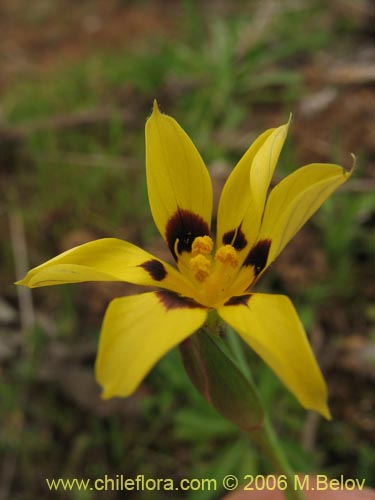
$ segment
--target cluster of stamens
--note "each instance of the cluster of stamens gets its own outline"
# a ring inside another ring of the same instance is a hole
[[[192,245],[191,255],[192,255],[189,262],[190,268],[193,272],[195,278],[199,281],[203,282],[212,272],[213,263],[212,260],[213,241],[208,235],[196,237]],[[225,266],[229,265],[234,268],[237,266],[238,261],[235,249],[230,245],[224,245],[217,250],[215,256],[215,261]]]

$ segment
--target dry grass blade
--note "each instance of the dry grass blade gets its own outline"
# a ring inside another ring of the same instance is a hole
[[[9,224],[10,234],[14,258],[16,279],[21,279],[26,274],[28,269],[27,248],[22,216],[16,212],[9,213]],[[23,332],[29,331],[33,326],[35,322],[35,317],[31,293],[30,289],[23,287],[17,287],[17,291],[19,304],[20,318],[21,328]]]

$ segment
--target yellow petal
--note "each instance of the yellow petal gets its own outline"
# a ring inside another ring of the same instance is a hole
[[[240,227],[252,201],[250,187],[250,171],[255,156],[266,140],[276,129],[269,129],[259,136],[252,144],[246,152],[228,177],[221,194],[218,208],[217,221],[217,247],[227,244],[231,244],[239,250],[246,242],[240,243]],[[237,235],[237,245],[235,241]]]
[[[32,288],[37,287],[89,281],[124,281],[141,285],[165,288],[189,295],[189,285],[180,273],[165,262],[152,256],[152,255],[138,247],[125,241],[113,238],[103,238],[73,248],[53,258],[41,265],[29,271],[25,278],[16,284]]]
[[[330,415],[327,403],[327,389],[323,378],[307,339],[302,325],[291,302],[287,297],[279,295],[254,294],[228,300],[227,305],[218,310],[219,315],[234,329],[239,333],[244,340],[271,368],[305,408],[315,410],[328,419]]]
[[[250,178],[251,194],[254,205],[257,212],[263,213],[265,203],[270,183],[286,138],[289,126],[289,121],[288,123],[277,128],[274,131],[267,139],[256,155],[250,172]]]
[[[253,245],[258,235],[263,214],[268,189],[283,145],[287,134],[289,123],[276,128],[268,130],[258,137],[245,154],[229,177],[224,187],[218,210],[218,245],[225,244],[231,244],[240,252],[239,265],[243,261],[249,248]]]
[[[170,249],[176,260],[182,251],[190,251],[192,243],[195,237],[209,234],[212,209],[212,187],[209,174],[199,153],[188,136],[174,119],[160,112],[155,101],[153,112],[146,124],[146,166],[148,193],[151,210],[155,223]]]
[[[116,396],[127,396],[131,394],[154,365],[164,354],[201,327],[205,321],[207,313],[205,309],[186,299],[180,298],[171,292],[159,291],[115,299],[110,304],[104,318],[96,363],[96,376],[99,383],[103,388],[103,397],[108,398]]]
[[[351,172],[345,171],[342,167],[332,164],[310,164],[299,169],[285,178],[271,191],[267,203],[262,224],[259,240],[271,240],[271,245],[267,265],[273,261],[289,241],[331,194],[349,178]]]

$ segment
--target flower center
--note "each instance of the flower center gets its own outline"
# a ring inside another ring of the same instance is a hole
[[[228,296],[228,288],[237,274],[238,260],[236,249],[231,245],[227,244],[218,248],[214,256],[212,256],[213,246],[213,240],[208,236],[199,236],[193,241],[191,255],[188,265],[192,278],[195,283],[194,287],[196,291],[195,296],[196,300],[209,307],[214,307],[224,301]]]

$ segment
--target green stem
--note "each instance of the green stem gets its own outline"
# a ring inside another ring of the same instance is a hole
[[[265,415],[263,424],[261,428],[250,432],[249,433],[253,440],[268,459],[271,464],[278,475],[285,476],[287,488],[284,492],[285,496],[288,500],[305,500],[304,492],[296,487],[299,483],[294,484],[296,476],[287,459],[264,408],[263,409]],[[229,328],[227,328],[227,340],[232,352],[244,374],[253,384],[252,375],[241,345],[238,335]]]
[[[285,497],[289,500],[304,500],[305,498],[304,493],[296,487],[295,480],[296,475],[293,471],[282,449],[271,424],[267,416],[266,416],[262,427],[258,430],[250,432],[251,437],[271,463],[276,473],[280,476],[285,476],[286,484],[286,488],[284,492]]]
[[[251,371],[239,339],[228,329],[226,336],[230,349],[219,334],[223,330],[217,315],[211,313],[206,324],[194,335],[180,344],[182,358],[186,372],[197,389],[214,408],[225,418],[249,434],[272,465],[274,472],[278,474],[278,486],[288,500],[304,500],[304,495],[299,488],[300,484],[293,472],[277,439],[264,408],[251,376]]]

